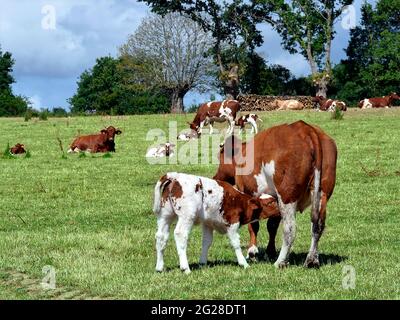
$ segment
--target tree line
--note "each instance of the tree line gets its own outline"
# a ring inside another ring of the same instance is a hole
[[[95,65],[80,75],[77,92],[68,100],[72,113],[88,113],[129,114],[183,112],[183,98],[191,89],[203,93],[216,90],[227,98],[235,98],[240,94],[297,95],[322,95],[343,100],[350,105],[355,105],[361,98],[385,95],[392,91],[399,91],[400,79],[399,63],[400,57],[400,0],[378,0],[374,6],[366,2],[362,5],[360,25],[350,30],[350,40],[346,49],[346,58],[336,65],[331,62],[332,42],[335,36],[334,26],[341,18],[342,13],[354,0],[297,0],[293,1],[275,0],[224,1],[204,0],[165,1],[157,0],[139,0],[149,5],[153,13],[142,21],[138,28],[119,49],[117,57],[110,56],[98,58]],[[272,65],[257,53],[257,48],[264,44],[264,40],[258,26],[264,23],[271,25],[281,37],[281,45],[291,53],[298,53],[306,59],[310,68],[310,76],[297,78],[286,68],[279,65]],[[21,97],[12,96],[10,89],[10,77],[13,61],[10,53],[0,54],[0,88],[9,86],[8,98],[27,102]],[[6,109],[3,97],[0,101],[0,111]],[[24,110],[9,106],[15,114]]]

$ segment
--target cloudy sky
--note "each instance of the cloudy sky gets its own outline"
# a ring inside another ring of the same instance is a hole
[[[138,26],[142,18],[149,13],[148,6],[133,0],[0,0],[0,44],[3,51],[10,51],[16,61],[14,68],[14,76],[16,80],[14,87],[14,92],[29,97],[35,108],[39,108],[60,106],[68,108],[67,99],[73,95],[77,87],[76,83],[79,76],[84,70],[92,67],[97,57],[108,55],[116,56],[117,49]],[[261,29],[264,36],[264,44],[258,51],[270,63],[282,64],[288,68],[297,76],[309,74],[309,67],[304,59],[298,55],[290,55],[281,48],[279,36],[270,27],[262,25]],[[339,62],[344,56],[343,49],[347,46],[349,30],[343,27],[339,21],[336,26],[337,35],[334,41],[332,56],[334,62]],[[197,102],[203,98],[191,92],[185,99],[185,104],[191,104]],[[355,0],[355,8],[356,20],[359,21],[359,11],[362,0]]]

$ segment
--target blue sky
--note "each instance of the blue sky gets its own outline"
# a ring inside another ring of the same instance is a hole
[[[142,20],[150,11],[145,4],[132,0],[0,0],[0,44],[3,51],[11,51],[16,62],[14,69],[14,75],[16,82],[13,87],[15,93],[29,97],[35,108],[39,108],[60,106],[68,108],[67,98],[71,97],[76,90],[76,83],[79,76],[84,70],[92,67],[97,57],[108,55],[116,56],[119,46],[125,42],[129,34],[133,33]],[[264,45],[257,50],[270,63],[282,64],[288,68],[297,76],[309,74],[309,66],[302,56],[289,54],[281,48],[279,35],[267,25],[262,25],[261,29],[264,36]],[[337,35],[333,44],[332,59],[334,63],[339,62],[345,55],[343,50],[347,45],[349,37],[349,30],[342,28],[339,22],[336,26]],[[185,99],[185,105],[201,102],[208,99],[211,93],[203,96],[190,92]],[[55,17],[54,29],[51,21],[47,19],[49,11],[48,6],[54,9]],[[357,22],[360,17],[359,9],[363,0],[354,1]]]

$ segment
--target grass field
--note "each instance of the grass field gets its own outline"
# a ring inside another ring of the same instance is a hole
[[[321,127],[336,140],[339,152],[336,189],[328,205],[327,227],[320,243],[320,257],[323,263],[319,270],[309,270],[302,267],[310,242],[309,210],[297,216],[298,231],[292,254],[290,267],[283,270],[276,270],[271,262],[261,260],[245,270],[237,266],[235,256],[227,237],[216,235],[210,251],[208,268],[196,269],[201,249],[201,230],[197,226],[192,231],[188,253],[193,272],[188,276],[180,272],[172,233],[165,253],[167,272],[160,274],[155,272],[155,242],[156,218],[151,212],[154,183],[166,171],[179,171],[211,177],[216,172],[217,164],[183,164],[149,165],[143,155],[151,142],[146,140],[146,133],[151,128],[158,127],[167,130],[169,120],[177,121],[180,130],[193,115],[158,115],[104,118],[94,117],[25,122],[21,119],[0,119],[0,147],[3,151],[7,144],[24,143],[30,151],[31,158],[6,159],[0,157],[0,299],[82,298],[133,299],[400,299],[400,107],[387,110],[349,110],[342,121],[330,120],[330,114],[309,111],[261,113],[264,128],[301,119]],[[60,136],[66,148],[79,129],[81,133],[95,132],[107,125],[119,126],[123,132],[116,140],[117,152],[110,157],[69,155],[63,160],[56,138]],[[53,266],[56,272],[57,291],[44,291],[37,285],[43,277],[42,268],[47,265]],[[355,289],[345,289],[342,285],[345,266],[352,266],[356,272]],[[266,223],[262,222],[259,235],[261,248],[265,248],[267,242]],[[248,239],[247,226],[241,229],[241,239],[244,252]],[[281,245],[280,231],[277,245]]]

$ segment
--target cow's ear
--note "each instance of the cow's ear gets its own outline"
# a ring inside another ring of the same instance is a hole
[[[247,215],[251,217],[251,220],[258,220],[261,214],[262,210],[262,206],[259,200],[254,198],[252,198],[248,200],[247,205]]]
[[[103,133],[107,133],[107,130],[105,129],[103,129],[99,132]]]
[[[123,132],[119,129],[117,129],[115,133],[118,135],[119,135]]]

